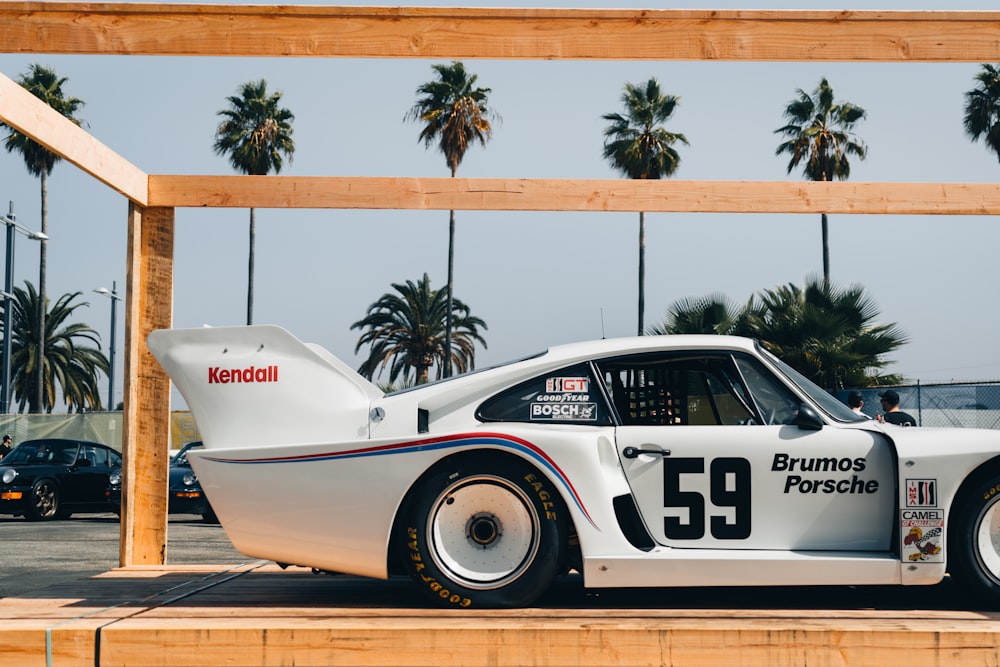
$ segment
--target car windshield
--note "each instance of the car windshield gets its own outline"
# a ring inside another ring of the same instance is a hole
[[[170,463],[175,466],[191,467],[187,457],[189,451],[193,449],[197,449],[202,447],[201,443],[192,443],[182,448]]]
[[[847,422],[865,421],[867,417],[863,415],[860,416],[828,392],[824,390],[790,366],[763,348],[759,348],[762,354],[768,358],[784,375],[794,383],[816,403],[827,414],[838,421]]]
[[[34,465],[38,464],[71,465],[76,461],[78,445],[73,442],[27,441],[14,448],[2,461],[2,465]]]

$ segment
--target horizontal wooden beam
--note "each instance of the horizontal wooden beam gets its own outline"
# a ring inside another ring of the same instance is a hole
[[[669,60],[987,62],[1000,60],[1000,11],[795,11],[397,7],[38,2],[0,2],[0,52],[17,53],[398,58]]]
[[[136,203],[144,206],[147,196],[147,175],[9,78],[0,73],[0,120],[57,154]]]
[[[1000,215],[1000,185],[984,183],[924,183],[735,181],[529,179],[517,178],[473,178],[333,177],[149,175],[149,206],[168,207],[461,210],[753,213],[906,214]]]

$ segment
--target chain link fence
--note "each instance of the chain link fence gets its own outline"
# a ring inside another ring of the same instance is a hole
[[[873,388],[858,388],[864,398],[863,411],[873,418],[882,413],[879,394],[888,389],[894,389],[900,396],[900,409],[915,417],[919,426],[936,427],[955,427],[1000,429],[1000,381],[994,382],[962,383],[920,384]],[[838,399],[846,403],[851,388],[834,392]]]
[[[103,443],[121,452],[122,438],[123,413],[110,411],[75,414],[14,414],[0,415],[0,434],[10,434],[15,445],[27,440],[42,438],[62,438],[79,439]],[[173,411],[171,415],[171,426],[170,441],[162,443],[172,450],[180,449],[183,445],[200,439],[193,417],[189,411]]]

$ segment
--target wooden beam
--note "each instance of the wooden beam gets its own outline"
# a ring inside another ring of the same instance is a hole
[[[214,176],[149,175],[149,202],[154,206],[185,207],[458,210],[579,211],[612,212],[796,213],[1000,215],[1000,183],[916,183],[737,181],[505,179],[361,177]]]
[[[121,515],[120,566],[165,564],[166,560],[167,499],[170,425],[170,379],[145,345],[146,336],[154,329],[170,328],[172,324],[174,210],[167,208],[142,208],[130,203],[129,207],[126,290],[125,376],[123,441],[123,487]]]
[[[147,175],[12,80],[0,73],[0,120],[57,154],[136,203],[145,205],[147,194]]]
[[[366,7],[40,2],[0,2],[0,52],[16,53],[397,58],[832,61],[984,62],[1000,60],[1000,12],[938,11],[796,11],[390,7]]]

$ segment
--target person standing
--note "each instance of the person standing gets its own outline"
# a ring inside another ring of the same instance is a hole
[[[2,439],[2,442],[0,442],[0,459],[4,458],[13,448],[11,435],[5,434]]]
[[[871,418],[862,411],[864,403],[862,391],[855,390],[850,392],[847,398],[847,404],[853,412],[864,418]]]
[[[898,393],[894,390],[886,390],[880,394],[881,403],[884,414],[879,416],[879,421],[904,426],[917,426],[916,419],[911,415],[903,411],[899,408],[900,399]]]

